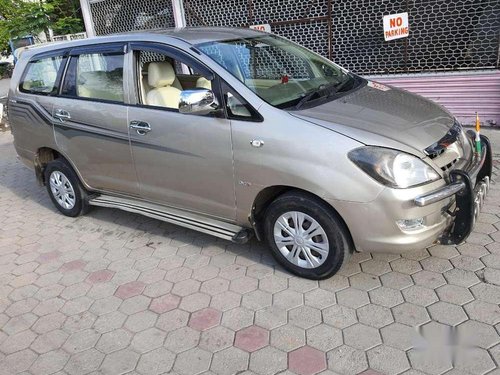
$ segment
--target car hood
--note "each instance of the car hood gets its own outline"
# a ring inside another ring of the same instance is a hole
[[[327,128],[366,144],[397,148],[424,157],[424,149],[442,138],[454,124],[454,117],[442,107],[427,99],[400,89],[369,81],[368,84],[352,93],[330,102],[308,109],[290,112],[293,115]]]

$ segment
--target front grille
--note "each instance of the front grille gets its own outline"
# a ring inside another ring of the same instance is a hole
[[[455,123],[445,136],[430,146],[425,149],[425,152],[435,165],[442,170],[445,176],[448,176],[451,171],[455,169],[464,168],[469,158],[472,151],[471,145],[469,139],[458,122]]]

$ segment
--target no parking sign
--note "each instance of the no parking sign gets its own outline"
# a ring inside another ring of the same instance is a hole
[[[385,41],[408,37],[409,33],[408,15],[407,11],[403,13],[388,15],[383,17],[384,35]]]

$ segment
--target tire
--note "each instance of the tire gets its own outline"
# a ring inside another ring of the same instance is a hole
[[[300,192],[291,192],[280,196],[272,202],[266,211],[264,222],[264,232],[270,248],[275,259],[285,268],[294,274],[306,278],[315,280],[328,278],[336,273],[349,258],[353,248],[352,242],[346,226],[334,210],[316,197]],[[298,237],[295,232],[294,225],[302,228]]]
[[[63,159],[56,159],[48,163],[44,171],[44,176],[48,193],[55,207],[63,214],[70,217],[75,217],[85,213],[89,209],[86,200],[87,194],[81,185],[78,177],[70,165]],[[57,195],[57,191],[62,191],[61,194]]]

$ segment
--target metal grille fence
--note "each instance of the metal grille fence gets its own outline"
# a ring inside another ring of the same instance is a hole
[[[254,24],[270,24],[273,32],[290,39],[326,57],[330,58],[349,69],[362,74],[450,71],[499,68],[500,20],[500,0],[409,0],[397,2],[386,0],[314,0],[299,2],[292,0],[183,0],[187,26],[221,26],[244,27]],[[145,0],[138,3],[131,0],[101,0],[90,3],[96,34],[100,35],[138,29],[149,29],[174,26],[171,0]],[[409,11],[410,38],[384,42],[382,19],[387,14]]]
[[[103,35],[130,31],[175,27],[175,24],[172,9],[172,4],[170,0],[143,0],[139,2],[132,0],[100,0],[95,1],[90,1],[90,10],[96,35]]]

